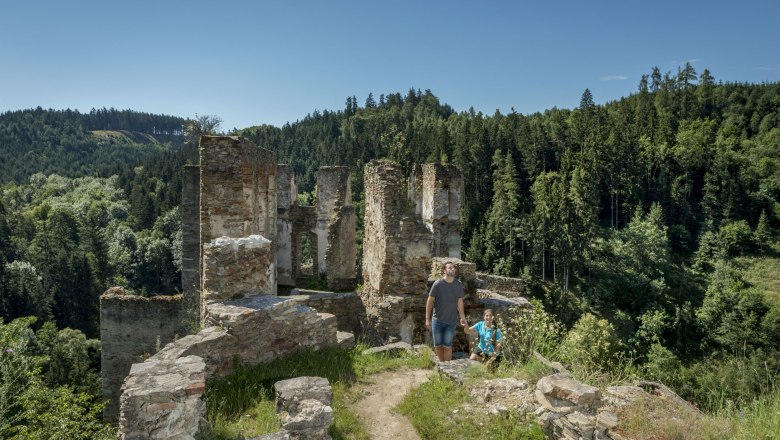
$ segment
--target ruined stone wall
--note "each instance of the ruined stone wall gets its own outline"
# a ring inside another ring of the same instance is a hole
[[[291,242],[291,254],[292,277],[296,285],[300,285],[305,284],[308,276],[316,275],[316,258],[318,254],[318,241],[315,233],[316,223],[316,207],[293,205],[290,210],[290,216],[292,225]],[[311,273],[304,273],[302,270],[302,264],[305,257],[302,252],[302,243],[304,236],[308,237],[309,242],[311,246],[311,257],[314,265],[311,269]]]
[[[337,293],[300,289],[296,295],[290,295],[288,298],[292,299],[302,305],[313,308],[319,312],[332,314],[336,317],[338,330],[349,332],[358,335],[362,333],[362,325],[366,318],[366,312],[362,302],[357,293],[353,292],[347,292]]]
[[[250,366],[266,362],[301,349],[311,348],[317,349],[336,344],[336,319],[334,315],[319,313],[292,300],[273,296],[254,296],[224,303],[212,303],[207,306],[205,323],[208,327],[196,334],[187,336],[167,345],[159,352],[144,362],[133,366],[122,387],[119,437],[124,439],[139,438],[151,439],[176,438],[193,438],[206,409],[202,398],[208,378],[224,377],[232,373],[239,364]]]
[[[130,370],[131,364],[143,361],[145,357],[151,356],[177,336],[184,336],[191,330],[181,323],[187,322],[182,295],[168,296],[144,297],[128,294],[121,288],[112,288],[105,292],[100,299],[101,376],[102,390],[102,399],[108,402],[103,413],[106,421],[116,421],[119,413],[120,386]]]
[[[238,238],[220,237],[203,246],[203,267],[202,298],[204,303],[238,298],[255,295],[268,295],[275,291],[275,282],[273,270],[272,242],[259,235],[252,235],[248,237]]]
[[[297,204],[297,197],[298,191],[292,166],[288,165],[280,164],[277,167],[277,177],[276,181],[277,195],[277,281],[278,285],[295,286],[292,270],[292,235],[293,225],[290,211],[293,205]]]
[[[421,218],[433,237],[434,256],[461,258],[460,213],[464,188],[463,175],[455,166],[436,163],[429,163],[415,166],[410,177],[409,190],[409,196],[415,208],[415,214]]]
[[[317,218],[316,233],[318,241],[318,251],[317,260],[319,273],[324,273],[329,270],[327,263],[326,254],[329,239],[328,230],[334,215],[340,207],[351,206],[351,190],[348,167],[340,166],[323,166],[318,169],[316,186],[317,192],[316,214]]]
[[[421,222],[407,212],[408,206],[403,195],[403,176],[399,166],[393,162],[381,160],[372,160],[364,169],[365,209],[364,225],[363,264],[364,291],[369,295],[404,294],[419,294],[426,289],[430,260],[433,255],[433,241],[430,233]]]
[[[357,280],[356,267],[356,214],[353,206],[344,206],[334,209],[332,218],[327,230],[328,243],[325,256],[327,283],[330,290],[340,291],[354,289]]]
[[[480,288],[498,292],[505,296],[512,297],[516,297],[524,294],[525,287],[525,283],[523,279],[498,276],[480,272],[477,273],[477,278],[482,281]]]
[[[333,290],[345,290],[354,288],[356,281],[356,270],[355,266],[356,256],[355,236],[356,224],[355,210],[352,206],[351,186],[349,172],[349,168],[344,166],[326,166],[318,168],[317,177],[317,197],[316,212],[317,220],[315,232],[317,237],[317,264],[318,272],[326,274],[329,288]]]
[[[182,290],[184,297],[184,308],[193,311],[193,316],[199,316],[200,294],[200,173],[199,166],[188,165],[183,168],[182,175],[182,208],[181,212],[182,224]]]
[[[276,249],[277,215],[276,166],[275,153],[261,148],[240,137],[214,136],[202,136],[200,142],[200,232],[202,245],[222,236],[237,238],[253,235],[261,235],[271,241],[272,259],[273,289],[272,294],[276,294]]]

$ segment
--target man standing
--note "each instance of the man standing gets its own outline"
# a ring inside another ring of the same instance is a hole
[[[463,300],[464,292],[463,284],[455,278],[458,270],[453,262],[445,262],[443,270],[443,278],[435,281],[429,293],[426,304],[426,329],[431,330],[436,354],[440,361],[448,361],[452,359],[452,344],[458,322],[458,314],[460,317],[460,325],[466,327],[467,323],[464,312],[464,304]]]

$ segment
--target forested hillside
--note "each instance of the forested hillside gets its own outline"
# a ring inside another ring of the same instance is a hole
[[[36,172],[73,177],[104,174],[109,168],[120,164],[129,165],[172,147],[162,143],[171,141],[180,145],[186,120],[178,117],[154,115],[127,110],[103,109],[84,114],[70,110],[60,111],[38,109],[11,111],[0,114],[0,183],[12,181],[20,183]]]
[[[195,146],[182,144],[185,119],[125,111],[103,110],[84,115],[71,111],[46,111],[39,109],[0,114],[0,151],[3,183],[0,204],[0,349],[0,438],[86,438],[111,436],[111,429],[102,424],[99,377],[100,345],[98,338],[99,296],[109,286],[123,285],[141,294],[172,294],[180,290],[180,168],[195,157]]]
[[[304,197],[314,197],[315,170],[322,165],[351,166],[353,195],[362,229],[362,168],[370,159],[386,157],[398,161],[408,173],[413,163],[437,161],[453,163],[464,172],[465,186],[462,233],[466,260],[475,261],[481,270],[527,279],[535,295],[565,331],[561,361],[585,364],[596,374],[607,374],[628,365],[643,377],[659,379],[707,410],[748,403],[758,395],[777,392],[775,382],[780,370],[780,288],[775,273],[780,270],[780,250],[775,233],[780,225],[780,84],[719,83],[706,69],[700,75],[689,64],[674,73],[653,69],[640,80],[636,94],[599,106],[585,89],[577,109],[553,109],[529,115],[456,111],[426,89],[368,97],[361,103],[349,96],[344,109],[317,111],[290,125],[249,127],[236,133],[278,153],[278,162],[293,164]],[[184,128],[191,120],[126,111],[100,110],[87,114],[37,109],[0,114],[0,317],[0,349],[0,368],[38,372],[0,380],[0,415],[21,417],[22,409],[55,395],[44,392],[66,384],[68,392],[85,391],[94,405],[97,341],[86,339],[97,337],[97,296],[110,285],[123,285],[141,294],[174,293],[180,286],[180,169],[196,159],[194,144],[184,142]],[[43,387],[27,400],[2,400],[12,389],[34,383]],[[53,350],[58,337],[74,348],[66,355]],[[35,315],[37,322],[12,319]]]

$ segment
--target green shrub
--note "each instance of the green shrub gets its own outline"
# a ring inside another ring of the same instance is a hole
[[[586,313],[564,337],[561,347],[562,358],[568,363],[579,367],[593,370],[598,369],[607,369],[619,349],[619,343],[614,329],[608,321]]]
[[[518,314],[505,321],[501,320],[498,325],[504,334],[504,340],[502,344],[504,356],[508,362],[520,364],[525,363],[532,357],[535,350],[545,356],[555,358],[563,335],[563,326],[551,315],[545,312],[543,305],[540,301],[533,299],[531,308],[522,309]]]
[[[724,250],[729,255],[740,255],[749,249],[752,241],[752,231],[748,223],[744,219],[739,221],[729,222],[721,225],[718,235],[720,240],[720,244]]]

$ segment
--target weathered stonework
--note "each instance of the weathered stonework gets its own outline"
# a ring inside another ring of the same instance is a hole
[[[331,221],[328,225],[327,232],[328,241],[325,255],[326,271],[326,277],[329,289],[337,291],[348,290],[355,287],[357,278],[355,269],[356,255],[355,235],[356,231],[356,214],[353,206],[344,206],[334,210]]]
[[[200,242],[202,246],[219,237],[239,238],[254,235],[261,235],[271,241],[272,282],[270,294],[276,294],[276,254],[277,210],[276,171],[276,158],[273,152],[260,148],[240,137],[218,136],[202,136],[200,142]]]
[[[369,339],[381,341],[400,339],[408,343],[429,342],[430,334],[424,329],[426,297],[433,282],[442,277],[444,264],[449,261],[454,263],[458,269],[458,277],[464,285],[464,304],[467,317],[471,323],[479,321],[486,305],[507,316],[528,304],[507,301],[505,297],[487,298],[477,296],[477,289],[482,283],[476,276],[476,265],[460,260],[460,210],[463,187],[462,174],[451,165],[429,164],[416,166],[408,185],[408,201],[403,196],[403,177],[397,164],[384,160],[375,160],[366,165],[364,172],[365,206],[363,256],[363,269],[364,287],[361,293],[370,330]],[[457,350],[468,350],[468,338],[459,333],[453,346]]]
[[[182,281],[182,290],[184,297],[184,307],[190,311],[193,317],[200,316],[200,278],[201,274],[200,261],[200,166],[187,165],[183,168],[182,177],[182,205],[181,209],[182,225],[182,267],[181,271]]]
[[[251,366],[306,348],[320,349],[338,342],[335,316],[317,312],[310,308],[299,305],[296,301],[273,296],[254,296],[234,301],[207,303],[205,323],[207,327],[198,333],[173,341],[144,363],[134,365],[123,386],[120,438],[174,438],[191,439],[198,429],[202,408],[191,401],[193,397],[200,398],[204,390],[201,383],[212,377],[224,377],[232,373],[239,364]]]
[[[460,213],[464,189],[463,174],[453,165],[434,163],[415,165],[410,178],[409,189],[409,198],[414,203],[416,215],[421,218],[433,237],[433,256],[461,259]]]
[[[254,235],[247,237],[235,239],[227,237],[221,237],[213,240],[204,246],[203,255],[203,268],[202,297],[204,301],[224,300],[254,295],[265,295],[272,294],[275,289],[273,269],[272,242],[259,235]]]
[[[326,254],[329,243],[329,226],[339,208],[351,205],[351,190],[348,167],[340,166],[326,166],[318,168],[317,175],[317,197],[316,210],[317,222],[315,231],[317,236],[318,244],[317,267],[319,273],[326,273],[329,268],[327,264]]]
[[[301,304],[314,309],[320,312],[333,314],[336,317],[338,329],[358,335],[363,333],[363,325],[366,319],[366,312],[363,304],[357,293],[353,292],[345,292],[339,293],[300,289],[296,289],[295,294],[287,297]]]
[[[562,374],[555,374],[541,378],[536,385],[534,394],[536,402],[539,406],[534,413],[537,420],[544,430],[547,438],[570,440],[587,439],[622,440],[622,436],[615,431],[619,421],[614,413],[615,407],[602,399],[601,391],[597,388],[582,383]],[[637,388],[638,392],[632,398],[641,398],[640,394],[646,395],[641,388]]]
[[[144,297],[128,294],[121,288],[116,287],[108,290],[100,298],[101,375],[102,397],[107,404],[103,412],[105,421],[116,421],[119,413],[119,400],[121,384],[133,363],[141,362],[178,336],[183,336],[190,332],[186,324],[186,310],[182,307],[183,299],[182,295],[168,296]]]
[[[134,364],[127,379],[124,383],[121,404],[121,416],[119,422],[120,439],[128,440],[135,439],[192,439],[197,433],[200,419],[205,415],[205,403],[201,398],[205,390],[204,362],[199,356],[188,356],[175,361],[161,360],[150,360],[146,362]]]
[[[480,272],[476,272],[476,276],[481,282],[480,288],[496,292],[507,297],[518,297],[524,294],[525,288],[525,283],[522,279],[498,276]]]
[[[276,183],[277,193],[277,284],[287,286],[294,286],[295,283],[292,271],[292,235],[293,225],[291,217],[291,209],[297,202],[297,196],[298,192],[293,169],[290,165],[279,164],[277,167]]]
[[[307,281],[307,277],[316,276],[317,259],[318,251],[318,240],[315,232],[316,224],[316,214],[315,207],[293,205],[290,210],[290,214],[292,226],[291,239],[291,271],[293,280],[295,285],[304,285]],[[302,244],[305,236],[309,240],[311,255],[303,255],[303,248]],[[303,261],[309,259],[310,257],[312,261],[312,267],[307,271],[303,271]]]
[[[326,378],[316,377],[299,377],[278,382],[274,385],[276,396],[276,410],[285,431],[289,433],[290,437],[301,440],[321,440],[330,439],[328,431],[333,421],[333,411],[331,407],[333,398],[333,393],[329,382]]]
[[[349,168],[344,166],[326,166],[318,168],[317,177],[317,199],[316,212],[317,220],[315,232],[317,239],[317,263],[318,273],[326,275],[329,288],[333,290],[344,290],[354,288],[356,281],[355,263],[356,259],[355,234],[356,224],[355,211],[351,203],[352,198]]]
[[[363,258],[362,263],[364,283],[364,292],[368,295],[420,294],[426,291],[430,261],[433,256],[433,237],[423,224],[412,215],[403,195],[402,189],[403,178],[400,167],[393,162],[382,160],[373,160],[364,167],[365,212],[364,225]]]

